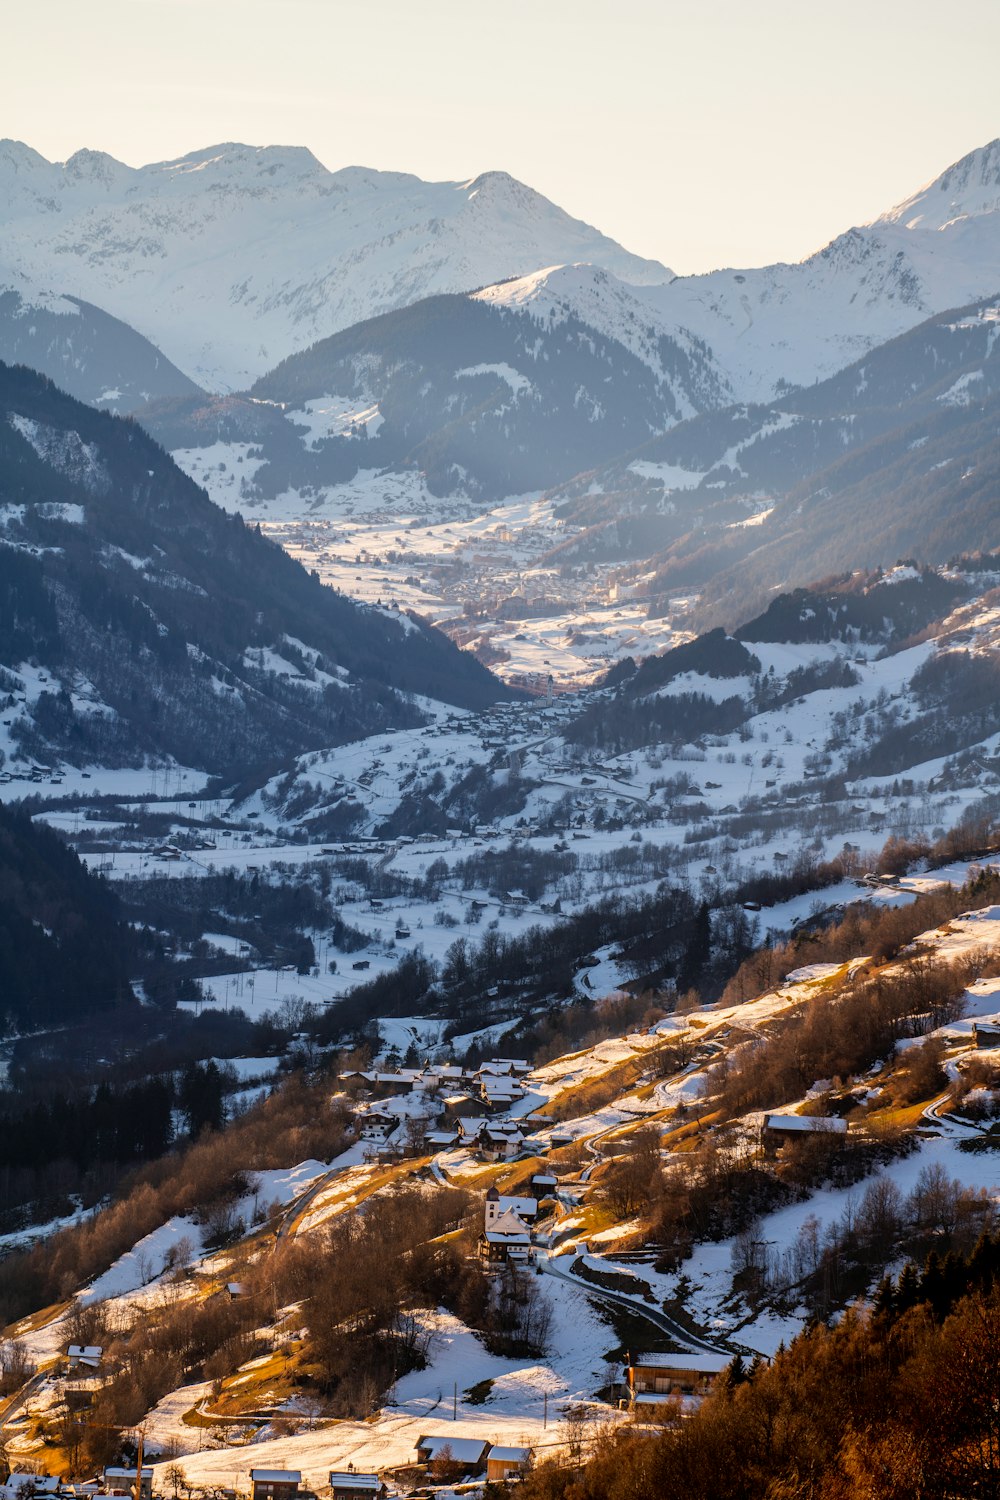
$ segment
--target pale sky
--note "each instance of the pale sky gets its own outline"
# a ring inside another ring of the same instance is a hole
[[[465,0],[6,0],[0,66],[0,134],[23,140],[55,161],[86,145],[137,166],[224,141],[306,145],[331,169],[352,164],[412,172],[429,179],[463,180],[489,169],[504,169],[632,249],[683,272],[801,258],[853,224],[866,221],[908,195],[963,154],[1000,135],[1000,93],[994,73],[1000,49],[1000,2],[990,0],[553,0],[511,5]]]

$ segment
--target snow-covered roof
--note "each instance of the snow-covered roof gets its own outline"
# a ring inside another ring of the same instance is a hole
[[[476,1463],[480,1461],[489,1445],[485,1440],[454,1437],[449,1435],[428,1435],[420,1437],[416,1445],[417,1449],[427,1453],[431,1461],[440,1456],[445,1449],[450,1450],[450,1456],[457,1462],[469,1462]]]
[[[490,1462],[496,1461],[518,1463],[526,1463],[530,1455],[530,1449],[525,1447],[513,1447],[493,1446],[490,1450],[488,1457]]]
[[[685,1371],[695,1371],[701,1373],[721,1373],[732,1361],[735,1356],[724,1351],[711,1352],[701,1351],[697,1352],[665,1353],[648,1353],[633,1357],[630,1365],[634,1368]]]
[[[531,1180],[534,1185],[541,1186],[556,1186],[558,1181],[557,1177],[544,1174],[535,1174]]]
[[[293,1483],[297,1485],[301,1483],[301,1472],[276,1469],[261,1469],[251,1469],[250,1474],[251,1480],[255,1483]]]
[[[498,1216],[494,1223],[509,1212],[515,1215],[533,1217],[537,1214],[538,1206],[536,1201],[531,1197],[502,1196],[498,1197]]]
[[[359,1490],[369,1490],[376,1493],[382,1488],[382,1483],[377,1473],[363,1473],[351,1471],[331,1471],[329,1475],[329,1483],[331,1487],[349,1487]]]
[[[137,1476],[137,1471],[135,1467],[126,1467],[112,1466],[104,1468],[103,1473],[104,1479],[126,1479],[134,1482]],[[153,1468],[144,1466],[142,1470],[142,1478],[151,1480],[153,1476]]]
[[[848,1129],[847,1121],[836,1117],[828,1117],[793,1115],[771,1114],[765,1116],[765,1128],[775,1130],[796,1132],[847,1133]]]

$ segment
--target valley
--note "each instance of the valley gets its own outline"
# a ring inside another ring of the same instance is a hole
[[[59,164],[9,140],[0,147],[0,1178],[0,1500],[111,1494],[217,1500],[522,1494],[525,1500],[746,1500],[746,1496],[909,1499],[993,1493],[1000,1268],[1000,338],[996,283],[1000,150],[994,141],[800,263],[674,277],[501,171],[445,183],[353,166],[332,173],[304,148],[221,145],[138,168],[88,149]],[[914,1419],[948,1390],[954,1429],[931,1444]]]

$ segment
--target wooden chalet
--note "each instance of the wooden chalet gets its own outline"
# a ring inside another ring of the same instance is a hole
[[[249,1470],[252,1487],[252,1500],[296,1500],[301,1486],[301,1472],[277,1469],[256,1468]]]
[[[734,1356],[723,1351],[715,1352],[654,1353],[641,1355],[631,1360],[627,1368],[630,1397],[633,1403],[653,1402],[672,1396],[705,1394],[731,1362]]]
[[[787,1141],[805,1138],[809,1136],[846,1136],[848,1129],[847,1121],[837,1117],[807,1116],[792,1114],[769,1114],[764,1117],[762,1139],[765,1151],[774,1151]]]
[[[343,1471],[330,1471],[329,1482],[332,1500],[384,1500],[388,1489],[375,1472],[360,1472],[350,1469]]]
[[[532,1257],[532,1244],[530,1228],[517,1214],[509,1210],[487,1222],[478,1240],[478,1256],[489,1266],[497,1266],[508,1262],[529,1261]]]
[[[993,1049],[1000,1048],[1000,1023],[994,1022],[974,1022],[972,1028],[974,1045],[978,1049]]]
[[[428,1465],[439,1463],[453,1465],[467,1475],[473,1476],[483,1474],[486,1468],[486,1459],[490,1444],[484,1440],[457,1437],[449,1434],[432,1434],[420,1437],[416,1445],[417,1462]]]

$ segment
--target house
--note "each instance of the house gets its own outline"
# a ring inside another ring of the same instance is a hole
[[[510,1477],[522,1474],[529,1465],[531,1457],[531,1449],[523,1447],[512,1447],[492,1446],[487,1457],[487,1481],[503,1481]]]
[[[509,1160],[517,1155],[523,1142],[523,1138],[519,1131],[510,1132],[487,1127],[480,1133],[479,1148],[484,1159],[491,1161]]]
[[[974,1022],[972,1027],[974,1044],[977,1049],[991,1049],[1000,1047],[1000,1024],[993,1022]]]
[[[100,1346],[81,1346],[72,1344],[68,1347],[67,1354],[68,1365],[71,1370],[81,1368],[95,1370],[99,1368],[104,1349]]]
[[[478,1254],[480,1259],[492,1265],[503,1264],[509,1261],[525,1261],[532,1258],[530,1228],[515,1212],[508,1210],[488,1222],[478,1240]]]
[[[486,1074],[480,1081],[481,1100],[491,1109],[507,1109],[524,1095],[523,1087],[517,1080],[497,1077]]]
[[[537,1200],[555,1195],[559,1180],[554,1176],[547,1174],[535,1174],[531,1180],[531,1191]]]
[[[637,1403],[648,1402],[674,1395],[700,1395],[708,1391],[722,1372],[731,1362],[734,1356],[723,1351],[706,1352],[656,1353],[637,1356],[629,1363],[627,1371],[631,1399]]]
[[[784,1142],[791,1139],[801,1139],[809,1135],[818,1136],[846,1135],[848,1131],[847,1120],[835,1117],[769,1114],[764,1119],[762,1135],[765,1149],[775,1150]]]
[[[231,1302],[247,1295],[248,1288],[244,1283],[236,1282],[230,1282],[226,1284],[226,1291]]]
[[[368,1472],[357,1472],[349,1469],[345,1471],[331,1471],[329,1475],[329,1483],[333,1500],[356,1500],[356,1497],[369,1497],[369,1500],[383,1500],[387,1493],[386,1487],[377,1474]]]
[[[399,1116],[381,1110],[370,1110],[358,1117],[361,1139],[384,1141],[398,1126],[400,1122]]]
[[[112,1466],[104,1469],[102,1475],[104,1491],[111,1495],[135,1495],[137,1476],[136,1468]],[[140,1494],[143,1500],[152,1500],[153,1468],[144,1466],[141,1471]]]
[[[424,1139],[425,1147],[430,1151],[438,1151],[452,1148],[459,1143],[458,1131],[434,1130],[426,1133]]]
[[[249,1470],[252,1487],[252,1500],[296,1500],[301,1483],[301,1472],[297,1471],[259,1468]]]
[[[447,1435],[434,1434],[420,1437],[416,1445],[417,1462],[425,1464],[451,1463],[468,1475],[482,1474],[486,1467],[486,1456],[491,1444],[483,1440],[464,1438]]]

